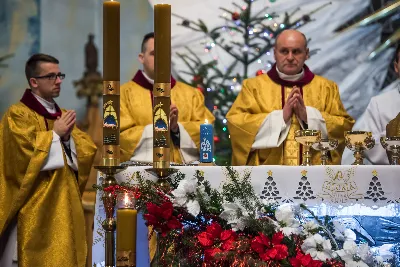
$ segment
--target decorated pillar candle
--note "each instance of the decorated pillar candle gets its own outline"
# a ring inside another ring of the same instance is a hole
[[[213,162],[213,125],[208,123],[208,120],[206,119],[205,123],[200,125],[200,162],[208,163]]]
[[[170,167],[170,138],[169,117],[171,101],[170,99],[171,83],[170,79],[171,75],[171,6],[167,4],[159,4],[154,6],[154,55],[155,71],[154,75],[153,100],[153,168],[160,169],[166,169]]]
[[[129,193],[125,193],[120,195],[122,195],[118,210],[117,211],[117,233],[116,266],[132,267],[136,266],[136,253],[137,219],[137,211],[134,204],[136,199]]]
[[[120,149],[119,145],[120,127],[120,3],[116,1],[105,1],[103,4],[103,149],[102,154],[104,166],[118,166],[120,163]]]

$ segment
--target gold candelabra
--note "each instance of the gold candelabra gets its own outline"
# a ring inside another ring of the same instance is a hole
[[[116,202],[116,197],[114,193],[105,189],[118,184],[115,178],[115,174],[125,169],[126,167],[120,165],[120,158],[119,135],[120,131],[119,126],[120,97],[119,92],[119,81],[103,81],[103,137],[102,160],[102,165],[94,167],[105,175],[102,185],[103,191],[102,199],[106,215],[106,219],[103,221],[102,226],[105,232],[105,267],[115,267],[115,237],[114,233],[116,229],[116,222],[114,217],[114,213]]]
[[[116,197],[113,190],[106,190],[111,186],[118,185],[114,175],[127,167],[120,166],[120,148],[119,144],[120,130],[120,3],[116,1],[105,1],[103,4],[103,97],[103,135],[102,158],[102,164],[94,167],[105,175],[102,185],[103,189],[102,200],[105,208],[106,218],[103,222],[102,226],[105,232],[105,267],[112,267],[116,266],[115,257],[115,238],[116,222],[114,217],[114,213],[116,202]]]
[[[154,6],[154,32],[155,36],[154,40],[155,60],[155,82],[153,88],[153,168],[145,170],[158,177],[160,183],[168,187],[167,177],[177,170],[170,167],[170,148],[171,144],[170,129],[170,109],[171,101],[170,97],[171,89],[171,6],[167,4],[159,4]]]

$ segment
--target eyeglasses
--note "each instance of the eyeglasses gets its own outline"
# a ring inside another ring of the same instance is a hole
[[[58,76],[58,79],[59,77],[61,81],[62,80],[64,79],[66,75],[62,73],[54,74],[56,73],[51,73],[46,75],[33,77],[33,78],[40,79],[56,80]]]

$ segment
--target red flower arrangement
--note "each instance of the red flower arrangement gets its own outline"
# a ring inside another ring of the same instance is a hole
[[[278,260],[282,260],[288,257],[288,246],[281,244],[284,237],[282,232],[278,232],[273,235],[272,239],[269,238],[262,233],[258,233],[260,234],[252,240],[251,244],[251,248],[258,253],[260,257],[263,261]]]
[[[149,226],[153,226],[155,230],[159,232],[164,238],[170,231],[174,229],[178,229],[182,228],[182,223],[174,216],[172,214],[174,210],[173,204],[170,202],[164,202],[160,207],[152,203],[147,203],[146,205],[148,213],[143,215],[144,219],[148,222],[145,223]]]
[[[248,177],[240,177],[238,173],[227,167],[227,172],[232,178],[222,186],[222,191],[214,190],[203,176],[201,172],[196,172],[194,179],[182,177],[173,180],[167,190],[156,183],[143,179],[138,175],[138,186],[125,185],[105,188],[104,191],[115,194],[119,191],[134,191],[137,199],[137,208],[142,212],[148,226],[152,226],[154,230],[160,234],[158,246],[157,266],[188,266],[192,267],[217,266],[248,267],[252,266],[313,267],[345,267],[345,261],[355,258],[339,246],[332,236],[332,232],[326,233],[331,224],[326,220],[322,223],[304,206],[300,206],[309,213],[315,222],[315,228],[307,226],[296,218],[295,211],[287,206],[278,206],[274,204],[269,204],[259,199],[255,193]],[[359,258],[364,264],[368,261],[368,266],[382,266],[380,265],[369,265],[373,257],[368,257],[368,253],[364,253],[363,259]]]
[[[231,230],[223,230],[221,226],[217,222],[213,222],[212,224],[208,226],[205,232],[200,233],[197,237],[198,241],[205,250],[205,261],[207,262],[213,259],[215,255],[224,251],[229,251],[234,249],[234,242],[237,238],[237,234]]]

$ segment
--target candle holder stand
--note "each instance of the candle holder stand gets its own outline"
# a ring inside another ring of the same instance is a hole
[[[116,202],[116,197],[113,192],[104,191],[104,189],[108,187],[118,185],[114,175],[126,169],[126,167],[120,166],[94,166],[95,169],[103,173],[105,177],[102,184],[103,192],[102,199],[106,215],[106,219],[102,222],[102,226],[105,232],[105,267],[115,267],[115,238],[116,222],[114,217],[114,213]]]
[[[173,174],[179,171],[175,168],[148,168],[150,169],[145,169],[145,171],[157,177],[158,178],[157,182],[164,191],[166,191],[170,189],[170,181],[169,177]]]
[[[93,167],[105,175],[102,185],[103,191],[102,199],[106,215],[106,219],[102,222],[102,226],[105,232],[105,267],[116,267],[115,246],[115,239],[116,221],[114,217],[114,213],[116,204],[116,198],[115,193],[104,189],[118,184],[114,175],[126,169],[126,166],[120,166],[120,148],[119,144],[120,130],[120,82],[113,80],[103,80],[103,136],[102,159],[102,165]]]

